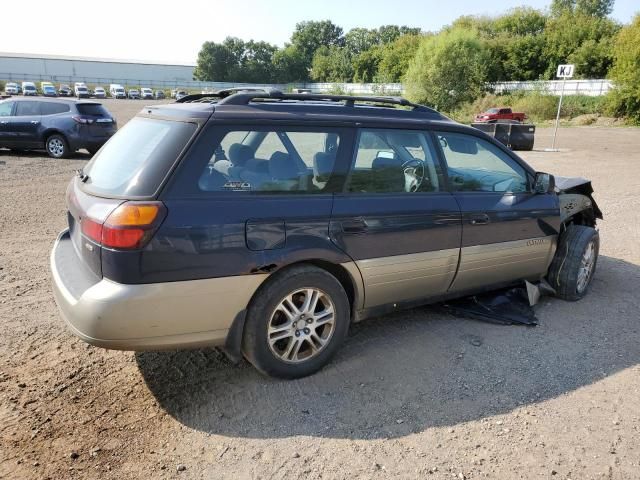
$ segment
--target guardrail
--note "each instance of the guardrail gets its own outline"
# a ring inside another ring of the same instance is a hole
[[[80,81],[90,85],[99,85],[107,87],[112,83],[120,84],[126,87],[143,86],[158,89],[174,89],[179,88],[192,91],[213,91],[221,89],[242,87],[265,88],[276,88],[286,92],[295,89],[304,89],[309,90],[313,93],[336,93],[401,96],[405,89],[401,83],[378,84],[374,83],[298,83],[276,84],[256,84],[233,82],[210,82],[177,80],[160,80],[154,81],[135,79],[96,77],[5,73],[0,72],[0,80],[19,82],[24,81],[50,81],[56,84],[72,84]],[[540,91],[559,96],[562,89],[562,80],[548,81],[500,82],[488,85],[495,93],[504,93],[521,90],[530,91]],[[594,96],[604,95],[613,88],[611,81],[604,79],[595,79],[591,80],[566,80],[564,95],[573,95],[580,94]]]
[[[606,79],[593,79],[591,80],[564,80],[516,82],[504,82],[494,83],[492,87],[496,93],[505,93],[515,91],[539,91],[559,96],[563,88],[563,82],[565,82],[564,89],[564,95],[578,95],[599,96],[604,95],[612,89],[613,85],[611,81]]]

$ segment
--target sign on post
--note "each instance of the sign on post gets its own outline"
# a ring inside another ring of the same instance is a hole
[[[555,75],[559,78],[571,78],[573,77],[574,69],[574,65],[572,64],[566,64],[564,65],[559,65],[557,69],[557,74]]]
[[[574,73],[575,66],[572,64],[562,64],[558,66],[556,76],[563,79],[562,83],[562,87],[557,113],[555,126],[552,146],[551,151],[555,151],[555,147],[557,132],[559,124],[559,120],[563,98],[565,87],[565,83],[567,78],[572,78]]]

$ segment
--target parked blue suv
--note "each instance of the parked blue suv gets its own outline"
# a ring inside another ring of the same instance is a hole
[[[256,91],[224,91],[213,94],[191,95],[174,104],[146,107],[119,131],[71,182],[66,193],[69,228],[59,235],[50,258],[56,301],[72,332],[87,342],[107,348],[139,350],[216,345],[238,361],[242,355],[263,373],[288,379],[311,374],[327,363],[344,340],[351,322],[401,308],[467,295],[523,281],[548,281],[561,299],[576,300],[584,295],[594,274],[600,242],[594,223],[601,217],[588,180],[562,179],[536,172],[510,150],[478,130],[455,123],[434,110],[398,98],[335,96]]]
[[[85,148],[93,155],[117,131],[117,125],[113,116],[98,102],[45,98],[21,99],[12,98],[0,102],[0,148],[7,148],[18,151],[44,149],[52,158],[64,158],[76,151]]]

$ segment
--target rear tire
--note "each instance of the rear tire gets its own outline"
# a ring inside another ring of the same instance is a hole
[[[573,302],[585,296],[595,273],[599,249],[599,233],[595,228],[581,225],[569,225],[560,238],[557,250],[548,272],[548,281],[556,291],[556,297]]]
[[[329,362],[339,348],[347,334],[350,321],[350,308],[347,296],[340,282],[333,276],[324,270],[311,266],[297,266],[275,274],[261,288],[252,301],[248,309],[243,341],[243,354],[261,372],[270,376],[289,379],[304,377],[316,372]]]
[[[68,143],[64,136],[57,134],[53,134],[47,138],[45,146],[47,152],[50,157],[59,159],[64,158],[68,156],[70,152]]]

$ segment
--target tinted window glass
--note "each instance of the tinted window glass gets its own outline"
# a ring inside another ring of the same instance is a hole
[[[15,102],[2,102],[4,103],[0,103],[0,117],[9,116],[10,116]]]
[[[27,116],[40,115],[40,102],[36,101],[22,101],[17,103],[16,116]]]
[[[83,115],[90,115],[97,116],[108,117],[109,115],[108,111],[100,104],[93,104],[81,103],[76,105],[78,112]]]
[[[430,136],[422,132],[401,130],[366,129],[360,131],[358,145],[351,172],[348,186],[349,192],[360,193],[398,193],[435,192],[442,189],[443,179]]]
[[[92,193],[107,195],[130,196],[148,196],[154,193],[197,128],[195,124],[180,122],[156,120],[135,117],[115,134],[83,170],[89,177],[85,184],[85,188]]]
[[[50,115],[62,113],[71,111],[69,105],[61,103],[48,102],[44,102],[41,106],[41,115]]]
[[[528,190],[528,179],[525,169],[507,154],[494,145],[482,139],[470,135],[455,133],[437,133],[439,142],[447,163],[449,180],[453,189],[459,191],[498,192],[524,192]]]
[[[326,131],[295,131],[274,129],[270,131],[231,131],[225,134],[219,144],[215,146],[214,153],[198,180],[198,186],[201,191],[306,192],[311,193],[324,191],[332,173],[340,139],[337,133]]]

